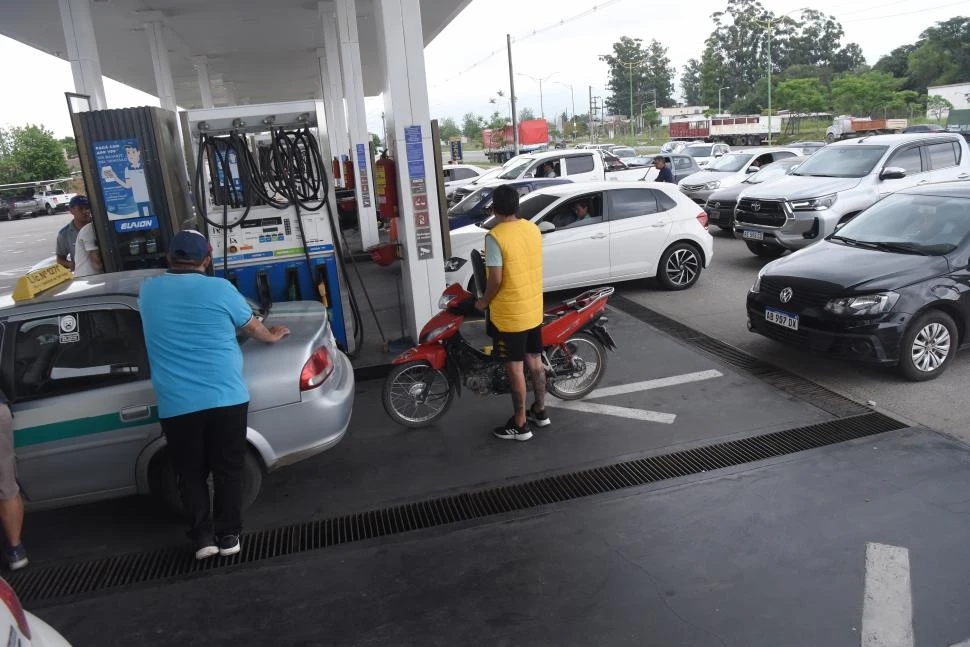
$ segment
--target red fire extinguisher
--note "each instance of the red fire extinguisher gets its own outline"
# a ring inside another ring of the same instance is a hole
[[[355,187],[355,181],[353,161],[349,156],[343,160],[343,175],[344,181],[343,186],[351,189]]]
[[[374,170],[378,213],[383,220],[388,221],[398,216],[397,180],[394,161],[388,157],[385,150],[379,159],[374,165]]]
[[[341,178],[341,167],[340,162],[338,157],[333,157],[332,164],[332,171],[335,183],[339,183]]]

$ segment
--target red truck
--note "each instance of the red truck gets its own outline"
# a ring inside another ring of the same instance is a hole
[[[486,155],[491,162],[502,164],[515,156],[513,132],[511,124],[501,129],[486,129],[481,132]],[[522,121],[518,124],[519,136],[519,154],[542,150],[548,146],[549,140],[548,122],[542,119]]]

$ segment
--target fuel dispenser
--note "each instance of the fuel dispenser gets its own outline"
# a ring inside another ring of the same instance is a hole
[[[183,111],[182,123],[200,226],[212,245],[214,274],[227,278],[245,295],[269,309],[275,302],[318,299],[327,306],[334,335],[344,349],[349,349],[340,276],[343,256],[333,208],[335,201],[323,105],[315,101],[304,101]],[[359,311],[352,291],[348,291],[356,349],[360,342]]]
[[[133,108],[77,112],[71,116],[83,174],[106,272],[165,267],[169,241],[184,223],[192,226],[184,164],[179,146],[179,131],[177,113],[154,107]]]

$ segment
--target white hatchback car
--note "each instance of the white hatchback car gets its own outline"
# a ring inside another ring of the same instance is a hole
[[[446,196],[450,196],[458,187],[465,185],[474,181],[483,175],[488,170],[478,166],[462,164],[447,164],[442,167]]]
[[[551,291],[609,282],[656,277],[665,289],[682,290],[692,286],[713,257],[713,240],[707,229],[707,214],[670,183],[601,181],[588,183],[559,185],[534,191],[521,199],[519,215],[537,224],[543,233],[544,290]],[[472,249],[483,250],[485,234],[495,223],[491,219],[451,231],[452,257],[446,263],[446,282],[469,286],[472,274],[469,259]],[[578,220],[579,205],[585,205],[588,216]]]

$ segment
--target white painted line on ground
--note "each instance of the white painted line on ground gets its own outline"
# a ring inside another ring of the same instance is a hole
[[[673,424],[677,416],[673,414],[637,409],[592,403],[580,401],[564,401],[550,397],[547,404],[552,407],[582,412],[619,417],[649,422],[654,422],[666,424]]]
[[[655,389],[707,380],[723,376],[721,372],[713,370],[698,372],[661,378],[597,389],[588,395],[586,399],[595,399]]]
[[[868,542],[866,554],[866,574],[861,639],[861,647],[913,647],[914,641],[912,618],[912,598],[909,555],[908,548]]]

